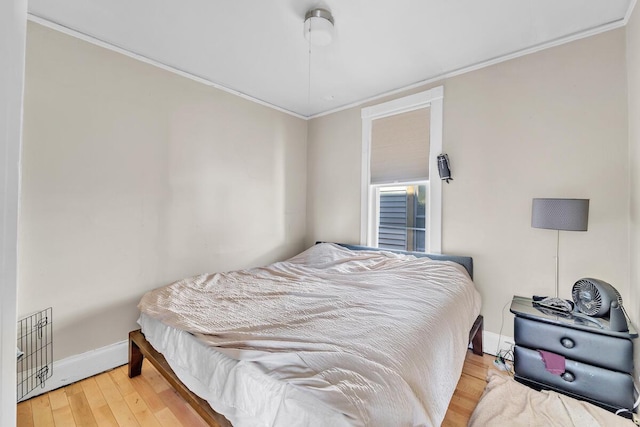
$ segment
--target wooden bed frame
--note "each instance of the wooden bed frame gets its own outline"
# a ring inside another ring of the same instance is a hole
[[[142,364],[145,356],[176,391],[179,395],[183,397],[204,420],[209,426],[216,427],[232,427],[232,424],[222,415],[213,410],[207,402],[189,390],[181,381],[174,372],[162,354],[156,351],[146,339],[140,329],[129,332],[129,352],[128,375],[132,378],[141,374]]]
[[[232,427],[231,423],[222,415],[213,410],[207,402],[189,390],[180,380],[174,372],[162,354],[156,351],[146,339],[143,333],[138,329],[129,333],[129,353],[128,374],[130,378],[140,375],[144,358],[147,358],[160,373],[170,384],[194,409],[204,420],[207,424],[213,427]],[[469,340],[474,354],[482,355],[483,316],[479,315],[473,325],[469,335]]]

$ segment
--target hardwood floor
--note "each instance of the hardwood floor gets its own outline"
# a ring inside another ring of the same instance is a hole
[[[486,383],[486,378],[488,370],[497,370],[493,364],[495,357],[487,354],[481,356],[473,354],[470,349],[467,353],[462,374],[450,403],[442,427],[456,427],[467,426],[469,420],[484,390]],[[504,371],[503,375],[508,375]]]
[[[57,390],[36,397],[21,403],[17,407],[18,427],[121,426],[207,427],[205,423],[193,409],[172,389],[164,378],[148,363],[144,363],[141,375],[132,379],[128,378],[126,365]],[[475,355],[469,350],[467,354],[462,374],[442,425],[446,427],[466,426],[471,415],[484,389],[487,369],[495,369],[492,363],[495,357],[487,355],[481,356]]]
[[[141,375],[132,379],[128,378],[126,365],[96,376],[34,398],[18,404],[17,427],[118,426],[123,427],[127,426],[206,427],[205,423],[195,412],[169,385],[163,377],[148,363],[144,363]]]

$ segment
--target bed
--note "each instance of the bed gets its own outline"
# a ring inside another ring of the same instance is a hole
[[[254,269],[195,276],[149,292],[140,300],[140,330],[130,332],[129,377],[140,375],[143,358],[147,358],[211,426],[337,426],[440,425],[458,381],[469,341],[475,353],[482,354],[482,321],[479,295],[472,281],[472,258],[385,251],[358,246],[321,243],[285,261]]]

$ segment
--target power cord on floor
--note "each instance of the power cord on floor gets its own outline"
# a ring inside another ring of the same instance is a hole
[[[505,310],[507,306],[511,301],[510,298],[505,304],[502,309],[501,314],[502,312],[501,325],[499,335],[498,343],[495,354],[497,355],[494,361],[494,366],[498,369],[502,371],[507,371],[511,375],[513,375],[513,367],[511,362],[509,362],[513,360],[513,343],[510,350],[500,350],[501,345],[502,333],[504,325]]]
[[[496,356],[496,358],[494,361],[494,365],[498,369],[502,371],[506,371],[508,373],[513,376],[514,375],[513,370],[513,360],[514,356],[513,351],[513,344],[510,350],[500,350]]]

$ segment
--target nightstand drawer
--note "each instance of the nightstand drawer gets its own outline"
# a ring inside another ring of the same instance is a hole
[[[568,359],[565,364],[566,368],[565,373],[561,376],[552,374],[546,370],[544,363],[538,351],[516,346],[514,357],[515,374],[519,376],[539,383],[546,384],[555,389],[591,399],[619,408],[631,408],[634,402],[633,395],[634,389],[632,376],[623,373],[611,371]]]
[[[515,339],[516,345],[535,349],[545,350],[562,355],[570,359],[622,372],[633,373],[633,344],[631,340],[627,339],[603,335],[516,317],[514,326],[515,330]]]

